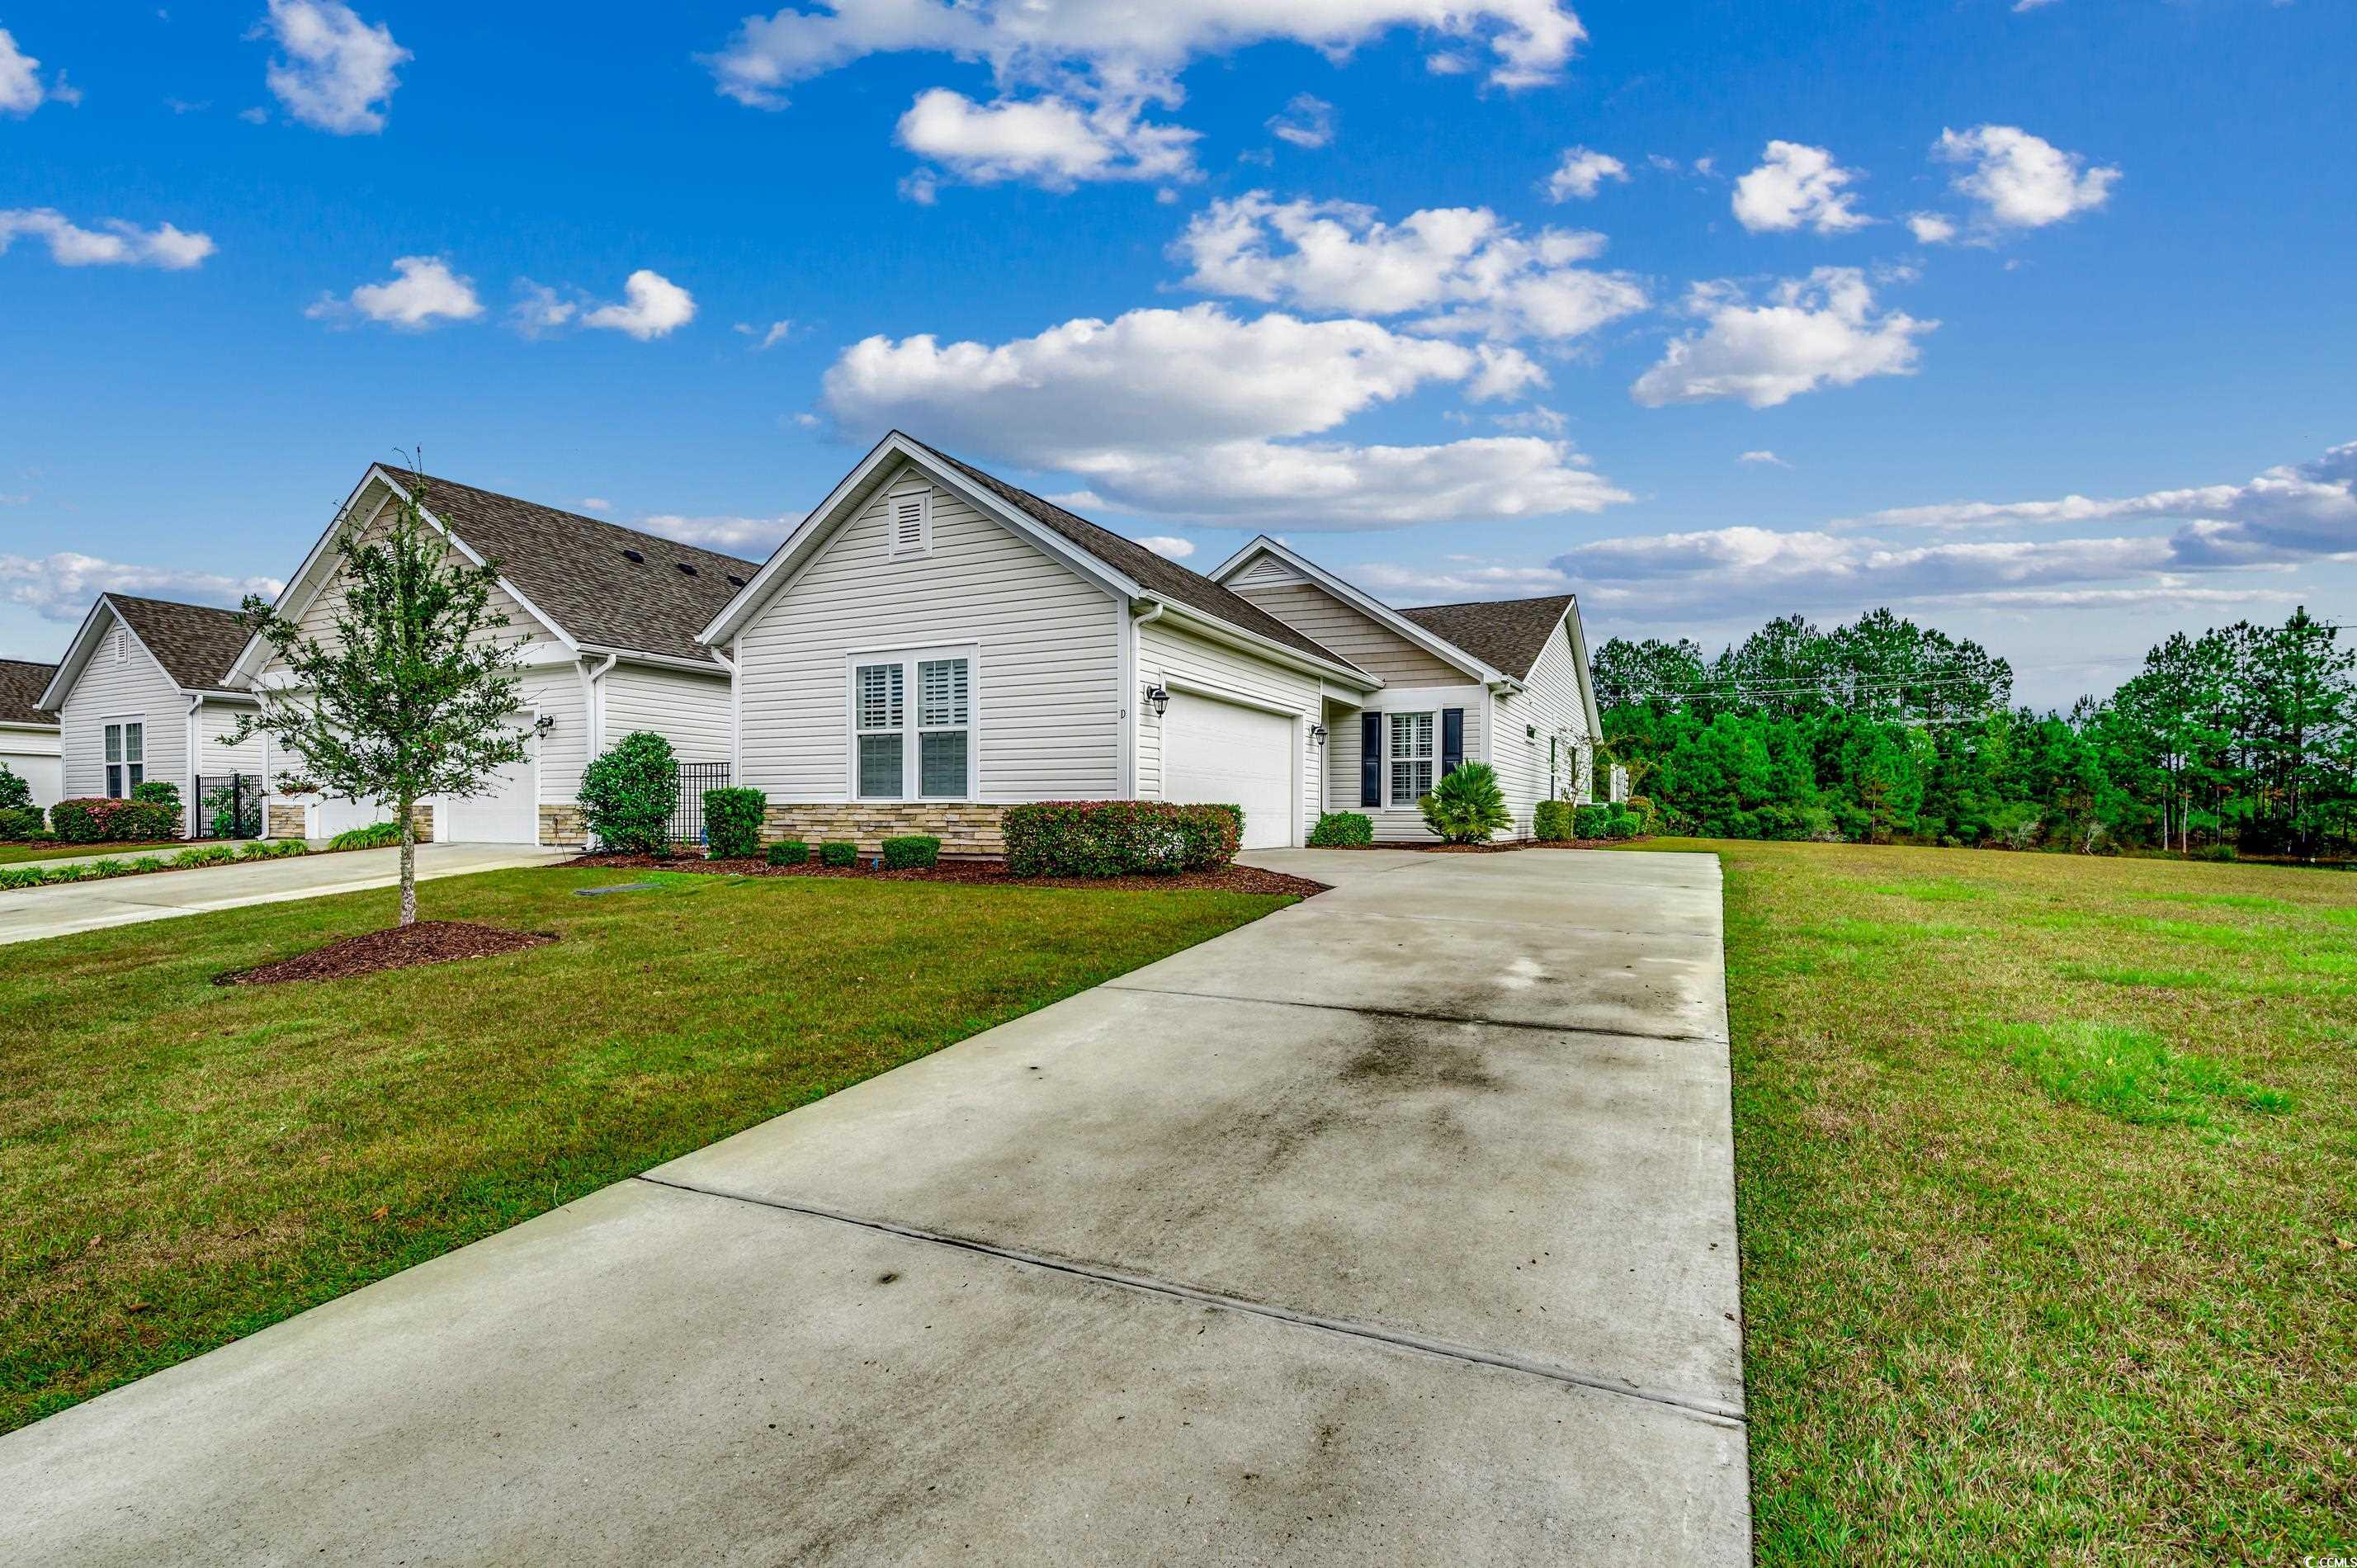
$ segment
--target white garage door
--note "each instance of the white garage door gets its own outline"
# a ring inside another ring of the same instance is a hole
[[[528,758],[500,769],[484,791],[465,799],[438,799],[435,804],[435,836],[440,843],[537,843],[539,833],[536,775],[533,761]]]
[[[1294,843],[1293,801],[1295,721],[1289,717],[1187,693],[1173,693],[1163,721],[1164,796],[1174,802],[1236,803],[1244,809],[1243,846],[1251,848],[1283,847]]]

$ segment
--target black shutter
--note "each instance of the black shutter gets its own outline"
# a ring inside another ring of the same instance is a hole
[[[1442,710],[1441,773],[1444,777],[1463,764],[1464,710],[1459,707]]]
[[[1376,712],[1366,712],[1361,716],[1361,807],[1379,808],[1382,803],[1382,768],[1383,715]]]

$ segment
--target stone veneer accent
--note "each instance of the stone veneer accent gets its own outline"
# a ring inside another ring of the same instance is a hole
[[[434,843],[434,808],[431,803],[420,801],[413,804],[412,816],[415,842],[419,843]]]
[[[854,842],[864,851],[878,852],[883,838],[920,834],[939,837],[944,856],[996,857],[1004,854],[1000,806],[955,803],[902,802],[860,802],[810,804],[768,804],[761,835],[765,843],[795,838],[815,845],[827,842]]]
[[[587,848],[587,835],[584,815],[577,802],[542,803],[538,808],[539,841],[544,846],[562,848]]]
[[[267,807],[266,835],[272,839],[305,837],[307,824],[305,809],[301,804],[273,801]]]

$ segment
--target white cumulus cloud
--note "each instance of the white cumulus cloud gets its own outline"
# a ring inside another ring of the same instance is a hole
[[[1328,145],[1335,134],[1335,105],[1305,91],[1293,96],[1283,112],[1265,122],[1272,134],[1293,145],[1313,150]]]
[[[621,331],[642,342],[664,336],[693,320],[696,308],[692,294],[650,269],[638,269],[626,278],[624,300],[590,309],[579,318],[585,327]]]
[[[1420,330],[1501,338],[1571,338],[1647,307],[1643,285],[1627,274],[1585,268],[1606,242],[1600,234],[1549,229],[1527,236],[1487,209],[1433,209],[1413,212],[1394,225],[1381,221],[1370,208],[1341,202],[1275,201],[1264,191],[1214,202],[1191,221],[1172,252],[1193,268],[1186,285],[1198,290],[1309,310],[1371,316],[1417,315]]]
[[[1307,528],[1371,528],[1463,518],[1534,516],[1597,509],[1626,498],[1560,441],[1522,436],[1471,439],[1434,446],[1371,446],[1324,438],[1354,415],[1431,386],[1452,386],[1474,401],[1524,390],[1538,372],[1518,352],[1402,333],[1367,320],[1307,320],[1278,313],[1244,320],[1204,304],[1181,310],[1138,309],[1111,320],[1080,319],[1001,344],[873,337],[845,350],[824,377],[824,404],[840,426],[865,435],[896,426],[952,451],[1084,480],[1092,499],[1130,512],[1256,525],[1283,522]]]
[[[1632,384],[1631,396],[1647,407],[1735,397],[1758,409],[1778,405],[1802,393],[1828,385],[1848,385],[1871,376],[1913,373],[1920,355],[1916,339],[1939,325],[1891,309],[1877,315],[1871,288],[1858,269],[1828,267],[1779,285],[1767,304],[1754,305],[1728,285],[1697,285],[1687,305],[1706,325],[1671,341],[1663,358]]]
[[[198,266],[217,249],[208,234],[185,231],[167,222],[145,230],[124,220],[106,220],[97,231],[79,227],[52,208],[33,209],[0,209],[0,252],[5,252],[18,235],[39,239],[47,244],[53,261],[62,265],[131,265],[185,271]]]
[[[26,54],[7,29],[0,27],[0,114],[23,116],[31,113],[45,102],[53,101],[74,106],[81,102],[81,92],[70,84],[61,70],[51,84],[45,86],[39,76],[39,59]]]
[[[1806,227],[1826,236],[1858,229],[1874,221],[1853,209],[1854,195],[1846,188],[1857,178],[1856,172],[1838,166],[1828,149],[1784,140],[1769,141],[1761,164],[1736,181],[1730,202],[1735,217],[1750,231],[1786,231]]]
[[[641,518],[634,525],[640,529],[693,545],[749,559],[760,559],[773,551],[802,520],[802,514],[760,517],[657,514]]]
[[[1951,181],[1954,190],[1975,203],[1981,222],[1993,229],[2028,229],[2049,225],[2104,205],[2122,171],[2113,166],[2089,167],[2083,156],[2061,149],[2018,127],[1985,124],[1962,132],[1944,129],[1932,152],[1941,161],[1970,166]]]
[[[1619,158],[1581,146],[1566,148],[1556,166],[1543,186],[1550,200],[1559,203],[1570,199],[1587,199],[1595,197],[1607,178],[1625,183],[1629,178],[1625,164]]]
[[[1157,554],[1175,561],[1187,559],[1194,554],[1196,547],[1192,542],[1181,537],[1163,535],[1150,535],[1138,538],[1135,542]]]
[[[339,134],[373,134],[384,129],[386,105],[397,86],[396,69],[414,56],[395,42],[386,25],[366,23],[341,0],[270,0],[267,17],[255,33],[272,38],[280,52],[267,66],[266,84],[295,120]]]
[[[280,580],[260,576],[236,577],[177,568],[153,567],[112,561],[66,551],[39,557],[0,553],[0,601],[28,607],[48,620],[68,623],[80,621],[98,594],[111,591],[234,607],[249,593],[274,599],[285,585]]]
[[[440,322],[470,320],[484,312],[471,278],[455,274],[443,257],[406,256],[393,260],[394,278],[357,286],[343,299],[325,295],[306,310],[308,317],[337,322],[354,316],[404,330],[424,330]]]
[[[1738,461],[1747,465],[1766,466],[1790,468],[1793,466],[1771,450],[1747,450],[1739,455]]]
[[[1144,122],[1137,102],[1114,99],[1092,107],[1060,95],[979,103],[952,90],[934,89],[920,93],[898,124],[899,140],[909,150],[942,165],[961,178],[978,185],[1025,179],[1055,190],[1091,181],[1189,178],[1194,132],[1179,127]]]
[[[1929,212],[1918,212],[1910,215],[1906,221],[1911,235],[1918,243],[1928,245],[1947,243],[1957,238],[1958,227],[1953,220],[1943,214]]]

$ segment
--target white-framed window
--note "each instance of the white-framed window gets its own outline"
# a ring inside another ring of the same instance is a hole
[[[145,779],[144,755],[144,720],[107,720],[103,729],[105,794],[111,798],[124,799]]]
[[[888,556],[923,554],[931,550],[933,510],[933,492],[927,490],[891,495],[888,499],[887,545]]]
[[[969,800],[976,794],[976,650],[970,646],[853,655],[849,661],[852,736],[851,794],[856,800]]]
[[[1387,715],[1390,801],[1394,806],[1410,806],[1434,788],[1436,772],[1437,714],[1432,711],[1391,713]]]

